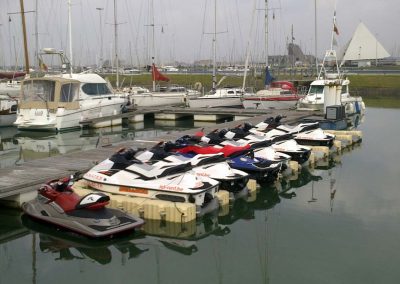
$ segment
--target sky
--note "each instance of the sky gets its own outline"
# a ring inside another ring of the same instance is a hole
[[[248,54],[251,62],[262,62],[265,58],[264,29],[265,0],[119,0],[115,0],[118,38],[117,44],[119,58],[124,61],[124,65],[144,66],[150,63],[153,55],[157,65],[166,65],[176,62],[192,63],[198,60],[212,60],[212,43],[214,26],[217,32],[217,60],[228,63],[243,62]],[[314,7],[317,2],[317,55],[322,58],[325,50],[329,48],[332,29],[333,14],[335,9],[339,35],[337,39],[339,47],[345,45],[361,20],[377,38],[391,55],[400,56],[400,33],[395,29],[400,26],[400,5],[398,0],[268,0],[269,35],[268,40],[268,55],[287,55],[287,42],[292,40],[291,31],[293,26],[294,43],[299,44],[305,54],[314,54]],[[98,64],[102,53],[104,60],[114,58],[114,0],[72,0],[71,13],[72,21],[73,64],[79,66]],[[35,50],[35,19],[37,6],[39,48],[52,47],[63,51],[69,56],[68,15],[68,0],[24,0],[30,60],[33,65]],[[0,67],[23,63],[23,41],[20,14],[8,14],[20,11],[19,0],[0,0]],[[153,47],[152,26],[154,22],[154,49]],[[215,1],[217,6],[215,23]]]

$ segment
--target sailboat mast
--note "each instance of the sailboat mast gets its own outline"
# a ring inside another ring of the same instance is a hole
[[[217,0],[215,0],[214,5],[214,24],[213,43],[213,64],[212,83],[212,88],[214,92],[216,89],[216,49],[216,43],[217,25]]]
[[[35,3],[35,13],[36,11],[35,18],[35,66],[38,71],[39,69],[39,63],[38,59],[39,53],[39,47],[38,30],[38,0],[36,0]]]
[[[117,19],[117,7],[116,0],[114,0],[114,33],[115,55],[116,73],[116,86],[118,89],[119,85],[119,68],[118,49],[118,36]]]
[[[269,64],[269,60],[268,53],[269,53],[268,48],[268,0],[265,0],[265,34],[265,64],[267,68]]]
[[[22,23],[23,34],[24,42],[24,46],[25,64],[25,68],[26,74],[29,74],[29,59],[27,43],[26,25],[25,20],[24,1],[22,0],[20,0],[21,15]]]
[[[152,31],[152,67],[153,91],[154,93],[156,90],[155,71],[155,35],[154,10],[154,0],[152,0],[151,3],[151,11],[152,25],[151,23]]]
[[[72,42],[72,24],[71,9],[72,3],[71,5],[71,0],[68,0],[68,20],[69,38],[69,45],[70,67],[70,77],[72,77],[73,69],[73,59]]]
[[[316,71],[317,76],[319,72],[318,67],[317,47],[317,42],[318,44],[317,37],[317,0],[315,0],[315,5],[314,9],[315,15],[314,20],[314,38],[315,40],[314,45],[315,50],[314,51],[315,57]]]
[[[99,12],[100,30],[99,28],[100,34],[100,52],[99,65],[101,72],[103,69],[103,39],[102,22],[102,12],[104,9],[105,8],[98,7],[95,9],[99,11]]]

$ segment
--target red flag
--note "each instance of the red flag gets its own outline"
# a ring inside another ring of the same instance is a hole
[[[152,75],[153,81],[164,81],[168,82],[170,79],[159,72],[154,63],[152,66]]]
[[[333,30],[338,36],[339,34],[339,33],[338,29],[336,25],[336,23],[334,23],[334,26]]]

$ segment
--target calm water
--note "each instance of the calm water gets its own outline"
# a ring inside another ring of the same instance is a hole
[[[20,223],[20,212],[0,209],[0,283],[95,283],[197,283],[400,283],[400,271],[398,267],[400,261],[400,195],[399,191],[400,177],[398,146],[400,142],[399,128],[400,110],[368,108],[365,122],[358,128],[363,130],[364,139],[361,145],[345,153],[336,161],[309,171],[303,171],[297,179],[278,186],[289,190],[293,194],[278,195],[274,188],[261,188],[255,201],[247,202],[239,200],[225,213],[183,226],[176,224],[161,224],[157,222],[147,222],[145,229],[146,233],[140,233],[107,243],[80,241],[23,219],[24,224]]]

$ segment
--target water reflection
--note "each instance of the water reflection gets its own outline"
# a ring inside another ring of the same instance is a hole
[[[133,242],[134,238],[139,238],[144,236],[140,231],[133,232],[113,239],[90,239],[72,232],[59,229],[44,223],[38,222],[25,215],[24,214],[21,218],[23,225],[33,233],[39,236],[38,244],[39,248],[42,253],[51,253],[55,260],[69,261],[79,259],[85,259],[92,260],[100,264],[109,264],[112,260],[112,252],[111,247],[113,247],[122,255],[128,259],[135,258],[148,250],[146,249],[141,249]]]
[[[0,128],[0,168],[9,168],[27,161],[65,154],[77,151],[84,151],[106,146],[119,142],[158,136],[166,133],[170,128],[166,126],[154,126],[154,121],[144,121],[146,122],[134,123],[121,126],[116,126],[97,129],[83,129],[78,131],[68,132],[54,133],[34,131],[19,131],[14,127],[8,127]],[[178,126],[173,126],[172,129],[185,129],[191,125],[181,121]]]
[[[230,233],[228,226],[221,226],[218,221],[219,221],[217,214],[215,213],[203,217],[203,218],[186,223],[174,223],[155,220],[147,220],[143,227],[143,231],[146,235],[146,238],[141,242],[151,245],[161,245],[166,248],[185,255],[190,255],[198,251],[197,242],[200,240],[212,235],[221,237]]]

